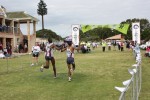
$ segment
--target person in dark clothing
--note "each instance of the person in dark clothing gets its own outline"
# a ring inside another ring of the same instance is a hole
[[[22,44],[19,44],[19,53],[23,53],[24,49]]]
[[[0,51],[3,51],[3,46],[0,40]]]
[[[10,43],[8,42],[6,45],[7,53],[10,55],[12,55],[12,47]]]

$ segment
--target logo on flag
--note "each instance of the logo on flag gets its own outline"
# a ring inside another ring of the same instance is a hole
[[[129,24],[125,24],[127,23],[123,24],[119,24],[107,25],[81,25],[81,29],[83,33],[84,33],[90,30],[100,27],[105,28],[109,28],[114,29],[124,34],[128,34],[127,33],[129,26]]]
[[[72,41],[74,45],[79,45],[79,31],[80,25],[72,25]]]
[[[132,23],[132,40],[134,41],[138,41],[136,42],[140,44],[140,23]]]

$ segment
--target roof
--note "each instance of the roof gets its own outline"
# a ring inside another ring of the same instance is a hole
[[[122,38],[121,34],[120,34],[113,36],[105,39],[109,40],[113,40],[122,39]]]
[[[14,19],[18,20],[23,23],[24,21],[26,23],[27,20],[33,21],[37,21],[35,22],[40,21],[38,19],[28,14],[23,11],[20,11],[16,12],[8,12],[6,13],[7,17],[7,18]]]

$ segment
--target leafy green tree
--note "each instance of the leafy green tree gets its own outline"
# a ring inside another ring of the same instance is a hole
[[[37,14],[42,16],[42,31],[44,28],[44,15],[47,15],[47,10],[46,6],[47,6],[45,2],[42,0],[40,0],[40,2],[38,4]]]
[[[54,32],[53,31],[48,29],[43,29],[45,30],[40,30],[36,31],[36,36],[40,38],[48,38],[46,39],[50,38],[53,38],[55,40],[62,40],[62,37],[58,35]]]

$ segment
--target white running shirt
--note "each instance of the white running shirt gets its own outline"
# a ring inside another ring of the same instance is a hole
[[[66,53],[67,57],[73,57],[74,59],[74,53],[71,52],[70,48],[67,48]]]
[[[46,49],[45,56],[54,57],[53,53],[54,51],[52,47],[50,47],[54,44],[52,43],[47,43],[46,45]]]
[[[32,49],[33,53],[39,53],[40,51],[40,47],[38,46],[33,46]]]

